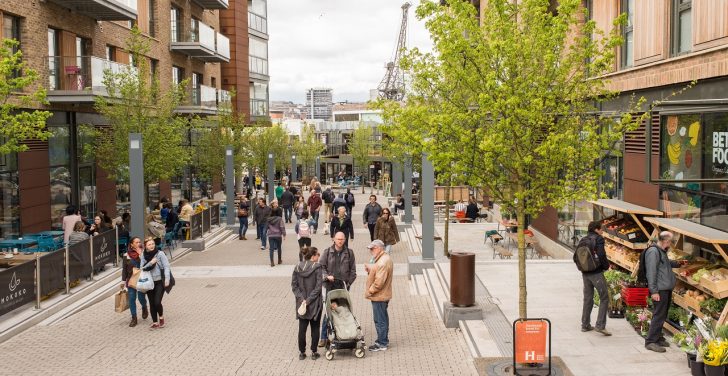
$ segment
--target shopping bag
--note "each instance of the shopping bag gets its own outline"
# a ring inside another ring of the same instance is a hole
[[[115,293],[115,311],[118,313],[124,312],[125,310],[129,309],[128,296],[128,291],[122,288],[116,295]]]
[[[154,289],[154,282],[152,278],[151,272],[147,271],[142,271],[138,279],[136,286],[136,290],[143,293]]]
[[[303,316],[305,315],[307,311],[307,307],[306,300],[303,300],[297,311],[299,316]]]
[[[137,285],[139,278],[141,274],[141,269],[134,267],[131,275],[128,282],[128,287],[132,288],[137,289]]]

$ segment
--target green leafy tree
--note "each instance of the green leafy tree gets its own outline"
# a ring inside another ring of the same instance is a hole
[[[371,143],[371,139],[373,132],[372,128],[361,123],[354,131],[348,145],[348,149],[349,153],[352,157],[355,167],[357,167],[362,177],[362,193],[364,193],[365,181],[364,181],[371,157],[371,151],[372,147]]]
[[[30,108],[37,107],[47,104],[45,90],[41,88],[36,89],[29,93],[24,93],[26,89],[31,87],[38,80],[38,74],[35,70],[28,68],[22,58],[23,54],[20,50],[14,51],[19,44],[16,40],[4,39],[0,45],[0,155],[25,151],[28,147],[22,142],[29,139],[45,140],[51,135],[46,129],[46,121],[52,114],[47,111],[36,110],[30,111],[20,110],[20,108]]]
[[[306,174],[310,169],[310,168],[315,162],[316,157],[321,155],[324,151],[326,147],[324,143],[319,140],[315,133],[315,129],[313,125],[304,124],[301,130],[300,138],[295,141],[293,149],[297,157],[297,161],[301,163]]]
[[[281,125],[273,125],[265,127],[258,126],[253,128],[254,130],[247,148],[247,164],[253,168],[258,168],[264,181],[267,179],[267,162],[269,153],[273,155],[276,170],[283,170],[289,166],[291,154],[290,138],[286,130]]]

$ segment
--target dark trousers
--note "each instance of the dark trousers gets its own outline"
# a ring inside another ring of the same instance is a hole
[[[164,288],[162,280],[154,281],[154,289],[146,292],[147,298],[149,302],[150,311],[153,322],[158,322],[158,316],[163,318],[163,311],[162,300],[164,293]]]
[[[311,218],[314,219],[315,223],[313,227],[314,227],[314,233],[316,232],[318,228],[318,224],[320,212],[318,210],[316,211],[311,212]]]
[[[276,251],[277,249],[278,255],[278,260],[281,260],[282,254],[282,238],[280,237],[270,237],[268,238],[269,244],[269,251],[270,259],[271,263],[273,263],[274,257],[274,251]]]
[[[663,335],[663,327],[668,315],[668,310],[671,304],[672,297],[671,296],[672,290],[659,290],[660,302],[653,301],[653,313],[648,334],[645,340],[645,345],[652,343],[656,343],[660,341],[664,341],[665,339]]]
[[[240,225],[239,230],[239,236],[245,236],[248,228],[248,217],[238,217]]]
[[[404,210],[404,204],[395,204],[394,207],[394,214],[397,214],[398,212],[398,210]]]
[[[367,224],[370,234],[370,240],[373,241],[374,239],[374,234],[376,223],[369,223]]]
[[[594,303],[594,290],[596,289],[599,295],[600,302],[598,312],[596,323],[595,325],[596,329],[605,329],[607,316],[609,305],[609,300],[607,284],[603,272],[591,274],[582,274],[583,280],[583,306],[581,324],[582,328],[588,328],[591,324],[591,314]]]
[[[292,212],[293,208],[292,206],[283,206],[284,212],[284,216],[285,222],[290,223],[291,223]]]
[[[307,237],[303,237],[299,239],[298,238],[299,250],[302,250],[304,246],[310,247],[311,245],[311,238]],[[303,261],[303,256],[301,252],[299,252],[299,261]]]
[[[315,319],[309,320],[303,319],[299,319],[298,344],[298,348],[300,353],[305,353],[306,347],[306,333],[309,325],[311,329],[311,341],[310,348],[313,353],[317,353],[317,343],[320,333],[319,329],[321,322],[321,315],[319,314]]]
[[[256,225],[258,237],[261,241],[261,246],[265,248],[266,247],[267,229],[267,224],[268,223],[265,222],[261,223],[257,223]]]

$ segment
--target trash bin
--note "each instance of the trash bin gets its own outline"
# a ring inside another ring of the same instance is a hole
[[[463,307],[473,306],[475,302],[474,289],[475,283],[474,274],[475,254],[466,252],[452,252],[450,259],[450,301],[454,306]]]

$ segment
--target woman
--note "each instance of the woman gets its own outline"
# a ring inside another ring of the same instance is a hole
[[[161,240],[165,235],[165,226],[160,223],[156,221],[153,214],[147,214],[145,221],[146,224],[145,229],[145,236],[153,238],[157,245],[161,244]]]
[[[392,246],[400,241],[399,234],[395,220],[388,208],[383,208],[382,212],[375,225],[374,234],[374,238],[382,241],[385,245],[385,251],[389,254],[391,251]]]
[[[239,228],[239,240],[247,240],[246,234],[248,227],[248,221],[250,206],[248,199],[244,196],[240,196],[239,201],[237,212],[237,216],[239,220],[240,227]]]
[[[314,361],[320,357],[317,351],[317,343],[320,333],[320,322],[322,310],[322,299],[321,295],[322,285],[322,274],[321,265],[318,263],[320,255],[316,247],[305,247],[302,251],[304,260],[299,263],[294,270],[292,276],[292,291],[294,294],[296,302],[297,318],[299,322],[298,341],[299,359],[303,361],[306,357],[306,331],[310,325],[311,331],[311,341],[310,348],[312,352],[311,357]],[[305,300],[306,305],[305,314],[300,314],[299,309]]]
[[[303,195],[302,195],[298,197],[298,200],[294,208],[296,216],[298,221],[300,220],[303,212],[308,210],[307,209],[307,205],[304,199]]]
[[[165,324],[163,313],[162,299],[165,291],[164,289],[169,286],[170,276],[171,273],[169,261],[164,253],[159,251],[153,238],[147,237],[144,241],[144,251],[142,257],[140,257],[140,268],[146,271],[150,271],[154,284],[154,288],[146,292],[147,300],[148,298],[153,323],[150,328],[153,329],[163,328]]]
[[[70,246],[79,243],[83,241],[87,241],[90,237],[89,233],[86,232],[86,226],[83,222],[79,220],[75,224],[73,228],[73,232],[69,235],[69,239],[67,243]]]
[[[146,298],[144,294],[129,286],[129,281],[133,274],[134,268],[140,268],[140,254],[142,251],[141,239],[137,237],[133,237],[130,242],[129,246],[124,258],[124,262],[122,272],[122,287],[127,287],[128,296],[128,300],[131,316],[131,322],[129,323],[129,327],[135,327],[137,324],[137,311],[136,300],[138,299],[142,307],[142,319],[147,319],[148,315],[148,311]]]
[[[309,213],[306,211],[304,211],[300,220],[296,224],[294,229],[296,234],[297,234],[299,247],[299,261],[303,261],[303,257],[302,250],[306,247],[311,247],[311,235],[315,226],[315,222],[313,219],[309,219]]]
[[[348,239],[354,239],[354,234],[353,225],[350,219],[346,214],[346,207],[339,207],[337,216],[333,218],[330,224],[330,235],[333,241],[334,236],[338,232],[343,232],[346,238],[344,246],[348,248]]]
[[[71,205],[65,209],[65,215],[62,220],[62,228],[64,231],[64,242],[69,244],[69,238],[73,231],[74,233],[75,226],[77,222],[82,221],[82,217],[79,215],[78,211],[75,206]]]
[[[465,211],[465,217],[468,218],[473,222],[475,222],[479,216],[479,209],[476,202],[474,197],[472,195],[469,199],[468,204]]]
[[[268,220],[267,232],[269,247],[269,251],[271,267],[275,267],[274,260],[274,251],[278,250],[278,265],[282,264],[282,241],[285,240],[286,231],[284,223],[282,218],[283,214],[281,208],[277,206],[277,202],[273,201],[275,207],[271,209],[271,214]]]
[[[107,231],[109,229],[108,225],[104,222],[101,216],[98,215],[94,217],[94,221],[92,225],[88,227],[87,233],[92,236],[96,236],[100,233]]]

